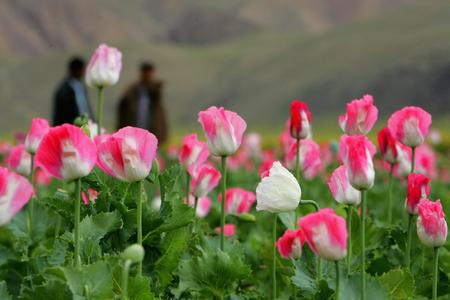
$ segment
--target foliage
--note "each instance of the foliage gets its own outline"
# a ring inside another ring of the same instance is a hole
[[[119,299],[121,295],[124,263],[121,253],[127,246],[136,242],[136,201],[139,190],[137,185],[117,181],[97,170],[82,180],[82,189],[94,188],[99,192],[97,201],[81,207],[81,268],[73,267],[73,183],[54,183],[39,189],[34,212],[36,223],[30,232],[27,210],[23,210],[6,226],[0,228],[0,299]],[[210,299],[214,297],[232,299],[261,299],[270,294],[272,253],[271,226],[272,214],[251,212],[243,216],[227,216],[227,223],[236,224],[236,235],[226,239],[225,251],[220,251],[215,229],[219,224],[218,190],[211,193],[212,207],[207,217],[194,223],[194,210],[184,203],[185,172],[178,165],[169,163],[162,174],[155,165],[145,184],[146,194],[143,215],[143,229],[145,254],[142,277],[136,276],[136,268],[132,265],[128,282],[128,300],[175,299]],[[368,194],[368,214],[366,227],[367,299],[426,299],[431,294],[432,250],[424,248],[414,235],[412,252],[414,258],[411,270],[404,269],[406,225],[403,210],[405,190],[400,181],[394,183],[394,222],[387,225],[384,202],[387,187],[382,183],[388,174],[379,172],[375,186]],[[317,257],[304,245],[302,257],[294,261],[277,258],[278,297],[287,300],[295,289],[298,299],[334,299],[336,290],[334,263],[321,261],[321,279],[317,280]],[[349,271],[344,262],[340,262],[341,278],[340,299],[352,300],[360,298],[360,226],[358,213],[354,209],[352,219],[352,249],[353,257]],[[321,178],[302,181],[303,199],[314,199],[323,207],[333,207],[339,215],[346,217],[345,209],[335,203]],[[440,248],[439,296],[445,299],[450,293],[450,246]],[[229,173],[227,185],[231,187],[239,186],[254,191],[259,180],[257,172],[237,170]],[[433,198],[439,196],[449,215],[450,199],[446,193],[448,185],[437,181],[432,184]],[[283,213],[278,216],[278,237],[287,228],[296,228],[295,213]],[[153,200],[161,190],[161,206],[155,209]],[[300,206],[300,217],[312,211],[312,207]]]

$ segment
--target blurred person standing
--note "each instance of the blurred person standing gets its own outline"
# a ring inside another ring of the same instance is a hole
[[[131,84],[126,90],[120,100],[118,108],[118,129],[127,126],[132,126],[146,129],[153,133],[157,137],[159,144],[163,144],[167,140],[168,132],[166,116],[162,96],[163,83],[155,78],[156,69],[152,63],[145,62],[141,64],[139,78],[138,82]]]
[[[54,95],[53,112],[53,125],[55,126],[67,123],[72,124],[77,117],[85,115],[90,119],[94,121],[94,118],[90,104],[88,100],[86,89],[83,80],[85,73],[85,61],[80,57],[73,57],[68,64],[68,74],[59,85],[56,90]]]

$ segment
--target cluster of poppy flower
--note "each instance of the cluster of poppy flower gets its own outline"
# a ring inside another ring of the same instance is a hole
[[[332,159],[333,154],[329,147],[321,147],[312,140],[311,114],[306,103],[296,100],[291,103],[290,119],[280,139],[284,160],[280,162],[273,151],[262,151],[260,137],[256,134],[245,135],[246,123],[237,113],[213,106],[199,113],[198,117],[207,141],[200,141],[195,133],[183,138],[181,149],[174,153],[187,173],[185,203],[193,207],[198,218],[207,216],[211,203],[208,194],[222,181],[221,194],[218,198],[221,208],[221,224],[216,230],[220,237],[222,251],[225,236],[235,235],[236,227],[232,224],[225,224],[225,214],[243,215],[249,213],[256,201],[256,210],[274,213],[274,228],[276,228],[278,213],[295,212],[296,218],[298,205],[313,205],[317,210],[296,220],[298,229],[288,229],[278,240],[274,229],[274,244],[283,258],[299,259],[305,242],[319,258],[337,262],[346,257],[351,260],[348,244],[352,240],[347,225],[356,206],[361,205],[361,298],[365,299],[365,219],[367,208],[367,190],[373,187],[375,178],[374,155],[377,149],[367,137],[378,118],[378,112],[371,95],[347,103],[346,113],[339,117],[338,123],[344,133],[340,140],[337,157],[341,165],[335,169],[327,183],[334,199],[348,207],[347,220],[329,208],[320,209],[316,202],[302,199],[300,174],[307,179],[317,176]],[[88,175],[96,165],[107,174],[121,181],[141,184],[150,173],[157,153],[158,141],[152,133],[140,128],[125,127],[112,134],[101,133],[101,113],[103,88],[118,81],[121,65],[121,53],[116,49],[100,45],[88,66],[87,80],[90,85],[99,89],[99,124],[90,124],[91,130],[68,124],[51,128],[45,119],[34,118],[24,143],[10,149],[8,161],[9,170],[0,166],[0,226],[5,224],[28,203],[32,210],[33,183],[47,184],[51,177],[61,180],[77,182],[77,198],[74,202],[75,246],[74,261],[79,264],[78,244],[79,204],[81,200],[86,204],[95,200],[99,192],[89,188],[86,193],[80,191],[80,178]],[[385,128],[378,133],[378,141],[381,157],[393,176],[408,176],[408,190],[405,209],[409,216],[408,241],[410,245],[414,216],[418,215],[416,223],[418,237],[424,245],[437,249],[446,242],[447,226],[440,201],[429,201],[429,176],[435,176],[434,164],[431,150],[423,145],[431,124],[431,116],[419,107],[406,107],[392,114]],[[252,159],[259,161],[260,182],[254,192],[235,187],[226,190],[227,169],[242,167],[253,168]],[[142,200],[139,195],[137,202],[137,243],[142,244]],[[221,171],[217,170],[214,161],[208,161],[210,155],[221,158]],[[405,254],[407,267],[409,267],[410,247]],[[273,276],[273,297],[276,293],[275,275]],[[277,272],[274,255],[273,272]],[[30,177],[29,181],[16,173]],[[390,215],[392,210],[389,204],[388,210]]]

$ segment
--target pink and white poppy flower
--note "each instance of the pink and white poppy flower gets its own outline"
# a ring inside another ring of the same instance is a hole
[[[69,124],[53,127],[44,137],[39,147],[35,157],[36,165],[42,168],[51,175],[59,179],[71,180],[83,177],[89,174],[95,165],[97,153],[95,144],[80,128]]]
[[[202,126],[202,127],[207,138],[207,142],[210,153],[217,156],[228,156],[234,154],[241,144],[244,132],[247,126],[245,121],[236,113],[231,111],[226,110],[222,107],[218,108],[213,106],[204,111],[201,111],[198,115],[198,120]]]
[[[8,223],[28,202],[34,193],[32,185],[23,177],[0,166],[0,227]]]
[[[128,182],[135,182],[143,180],[149,175],[154,158],[155,159],[158,142],[155,136],[151,133],[144,129],[132,127],[124,127],[112,135],[104,142],[98,145],[98,157],[97,164],[104,172],[113,177]]]

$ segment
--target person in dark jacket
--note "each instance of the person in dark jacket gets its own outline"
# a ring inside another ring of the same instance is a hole
[[[77,117],[85,115],[92,120],[94,119],[90,104],[88,100],[86,89],[83,80],[85,69],[85,63],[83,59],[79,57],[73,57],[68,64],[68,75],[59,85],[56,90],[54,95],[53,112],[53,125],[55,126],[67,123],[72,124]]]
[[[157,137],[159,144],[163,144],[167,140],[168,132],[166,117],[162,96],[163,83],[155,78],[155,68],[153,64],[146,62],[141,64],[140,71],[140,77],[139,81],[130,85],[120,99],[118,107],[118,129],[127,126],[131,126],[146,129],[153,133]]]

